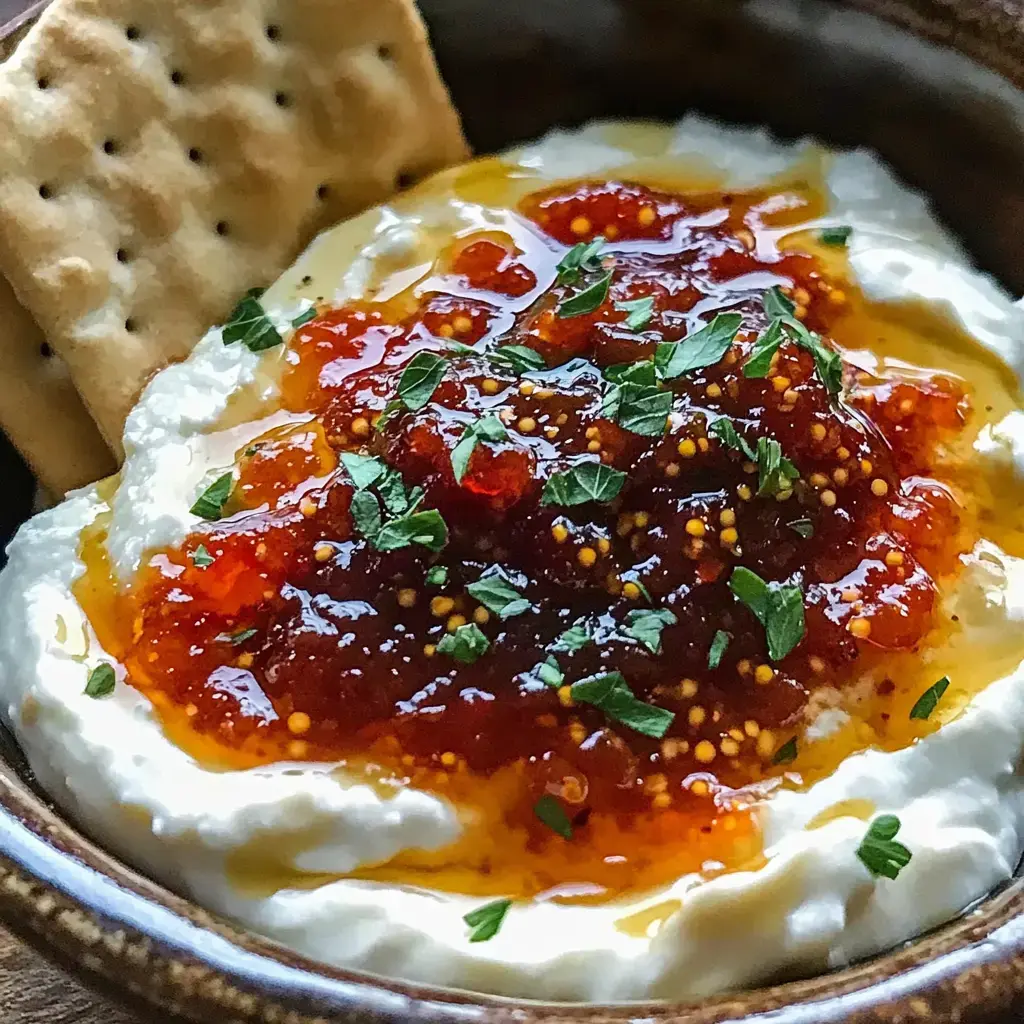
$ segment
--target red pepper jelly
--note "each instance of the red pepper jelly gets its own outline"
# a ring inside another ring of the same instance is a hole
[[[227,769],[277,762],[340,762],[349,778],[437,791],[465,811],[465,839],[440,854],[411,853],[362,875],[467,891],[525,897],[552,891],[595,900],[663,883],[688,871],[721,871],[755,863],[760,847],[754,805],[779,784],[799,782],[809,710],[826,693],[834,703],[896,658],[915,655],[940,630],[936,583],[973,543],[972,518],[940,476],[939,455],[965,426],[967,386],[953,374],[857,368],[834,343],[871,349],[861,297],[817,244],[782,248],[778,225],[814,217],[814,194],[676,194],[629,182],[595,180],[528,195],[506,218],[510,230],[458,236],[438,258],[429,282],[382,301],[319,309],[285,344],[280,395],[293,420],[240,448],[221,497],[182,545],[152,554],[128,587],[114,586],[95,538],[83,548],[89,570],[76,589],[106,650],[126,666],[130,682],[152,700],[171,738],[206,763]],[[872,690],[857,743],[910,743],[929,723],[885,724],[899,696],[892,684]]]

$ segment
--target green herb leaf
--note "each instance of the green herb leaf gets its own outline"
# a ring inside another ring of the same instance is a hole
[[[564,682],[564,674],[561,670],[555,658],[549,657],[543,662],[534,667],[534,672],[541,681],[546,685],[553,688],[559,688]]]
[[[904,845],[894,840],[901,827],[900,819],[893,815],[881,815],[872,821],[865,836],[857,850],[857,856],[873,875],[896,879],[901,871],[912,859],[911,851]]]
[[[910,720],[927,720],[946,691],[950,683],[948,676],[944,676],[926,690],[916,701],[909,714]]]
[[[544,794],[537,802],[534,807],[534,812],[536,816],[543,824],[566,840],[571,840],[573,833],[572,824],[561,803],[552,794]]]
[[[426,585],[443,587],[447,583],[449,572],[447,567],[442,565],[437,565],[430,568],[425,575],[425,581]]]
[[[296,316],[292,321],[293,328],[298,328],[311,321],[316,318],[318,314],[315,306],[312,306]]]
[[[109,663],[101,663],[92,669],[88,677],[84,692],[88,696],[92,698],[99,698],[109,695],[114,691],[116,679],[114,668]]]
[[[251,352],[259,352],[282,343],[283,339],[259,303],[258,299],[264,289],[251,289],[236,306],[222,330],[222,341],[226,345],[242,342]]]
[[[602,413],[625,429],[640,436],[655,437],[662,435],[667,428],[667,418],[672,406],[673,394],[656,386],[651,387],[630,383],[612,385],[605,396],[602,405]]]
[[[758,496],[773,496],[791,489],[791,482],[799,477],[799,472],[790,460],[782,455],[781,445],[774,439],[759,437],[757,445],[756,460],[758,468],[759,478]]]
[[[526,346],[516,345],[504,345],[486,354],[489,361],[500,367],[510,370],[518,375],[533,371],[541,370],[546,368],[546,363],[543,357],[533,349]]]
[[[349,452],[343,452],[340,457],[341,461],[349,476],[356,490],[363,490],[375,484],[388,470],[387,466],[380,458]]]
[[[448,655],[458,662],[465,664],[472,664],[482,656],[488,650],[490,645],[488,639],[475,623],[469,623],[458,627],[453,633],[446,633],[437,645],[437,652]]]
[[[628,383],[643,386],[652,386],[657,384],[658,378],[653,360],[642,360],[636,362],[617,364],[610,366],[603,371],[604,378],[611,383],[618,385]]]
[[[582,242],[575,245],[566,253],[556,267],[557,275],[556,284],[570,284],[578,280],[582,273],[596,272],[603,268],[599,255],[604,245],[604,239],[599,237],[589,242]]]
[[[612,271],[608,270],[590,285],[560,303],[556,309],[556,315],[560,318],[570,318],[588,314],[594,312],[604,303],[607,298],[612,277]]]
[[[392,467],[386,466],[383,474],[377,483],[377,490],[388,512],[393,516],[400,516],[412,511],[417,507],[422,500],[424,495],[422,488],[416,487],[408,492],[400,473]]]
[[[366,490],[362,490],[353,495],[350,508],[354,529],[372,543],[374,543],[381,529],[382,519],[380,502],[377,496]]]
[[[795,305],[782,291],[780,286],[774,286],[768,289],[763,298],[764,310],[769,319],[778,319],[792,316],[795,311]]]
[[[636,609],[630,611],[626,617],[625,633],[638,641],[650,651],[655,654],[660,653],[662,631],[666,626],[676,624],[678,619],[669,609]]]
[[[582,625],[573,625],[557,637],[552,646],[553,650],[562,652],[573,653],[583,648],[594,640]]]
[[[375,429],[379,432],[383,431],[392,421],[403,414],[408,411],[404,403],[401,399],[392,399],[386,403],[375,425]]]
[[[229,643],[234,646],[240,645],[257,634],[258,630],[255,628],[248,628],[230,634],[226,633],[218,634],[215,638],[216,641]]]
[[[210,565],[215,561],[214,557],[210,555],[204,544],[199,544],[192,554],[193,563],[197,568],[204,569]]]
[[[577,506],[591,501],[610,502],[618,496],[626,479],[626,474],[595,460],[578,464],[567,471],[553,474],[546,482],[542,494],[541,505]]]
[[[731,635],[727,632],[723,630],[718,630],[715,634],[709,651],[708,660],[708,669],[717,669],[726,650],[731,640]]]
[[[466,587],[467,592],[489,610],[505,620],[523,613],[531,607],[531,602],[522,596],[510,583],[500,567],[492,566],[480,579]]]
[[[195,515],[210,521],[219,520],[222,516],[224,507],[231,493],[233,482],[233,471],[229,471],[210,484],[200,495],[191,507],[190,512]]]
[[[795,760],[797,753],[797,737],[793,737],[776,750],[771,762],[776,765],[788,764]]]
[[[814,536],[814,526],[811,520],[806,518],[802,518],[789,523],[786,525],[804,539],[808,539]]]
[[[653,317],[654,296],[645,296],[635,299],[616,302],[615,308],[628,314],[624,322],[625,327],[634,332],[641,332]]]
[[[392,551],[414,544],[423,546],[434,552],[440,551],[448,542],[448,531],[444,520],[436,508],[413,513],[392,520],[383,526],[372,542],[379,551]]]
[[[742,322],[742,315],[734,313],[718,314],[709,324],[678,342],[662,342],[658,344],[654,359],[661,376],[666,379],[672,379],[694,370],[717,364],[724,356],[731,346]]]
[[[803,596],[799,586],[792,585],[768,584],[755,573],[743,566],[737,566],[731,574],[729,585],[734,595],[749,608],[765,629],[769,658],[773,661],[780,661],[790,653],[803,638],[805,631]]]
[[[782,322],[779,318],[771,322],[769,326],[756,340],[749,356],[742,366],[742,372],[746,378],[764,378],[769,373],[773,356],[778,350],[785,339],[782,330]]]
[[[730,448],[740,452],[751,461],[756,461],[756,453],[742,436],[738,433],[732,420],[727,417],[723,416],[713,422],[708,428],[711,433]]]
[[[428,404],[445,373],[447,364],[444,359],[431,352],[418,352],[408,364],[403,371],[398,383],[398,396],[408,410],[415,411],[420,409]]]
[[[787,323],[792,329],[798,344],[812,354],[818,376],[831,394],[838,394],[842,389],[842,378],[843,374],[842,359],[838,353],[826,347],[818,335],[809,331],[798,321],[794,320],[791,324]]]
[[[824,244],[830,246],[845,247],[853,231],[852,225],[839,225],[823,228],[819,234],[819,240]]]
[[[498,416],[492,413],[487,413],[467,426],[451,454],[451,462],[456,480],[460,484],[467,469],[472,452],[480,441],[498,442],[508,439],[507,430]]]
[[[494,901],[475,909],[464,915],[463,920],[471,929],[468,941],[472,943],[487,941],[497,934],[512,903],[511,899],[503,898]]]
[[[572,699],[580,703],[588,703],[602,710],[609,718],[648,736],[659,739],[664,736],[675,717],[673,712],[646,703],[636,698],[620,672],[607,672],[588,677],[573,683],[571,687]]]

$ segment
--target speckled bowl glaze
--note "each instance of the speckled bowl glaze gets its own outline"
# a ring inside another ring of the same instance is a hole
[[[481,152],[591,117],[616,115],[676,117],[691,107],[722,118],[766,125],[784,136],[811,132],[840,145],[862,144],[877,149],[911,183],[932,195],[940,214],[961,235],[979,262],[1019,294],[1024,288],[1024,99],[1009,83],[1024,88],[1024,0],[760,0],[515,0],[423,0],[441,62],[473,143]],[[651,1024],[771,1021],[775,1024],[919,1021],[1007,1022],[1024,1019],[1024,881],[1016,879],[957,920],[888,954],[840,971],[696,1004],[546,1005],[413,986],[322,966],[230,925],[135,873],[99,849],[62,817],[35,785],[13,741],[0,733],[0,918],[19,935],[80,970],[90,981],[199,1021],[224,1022],[432,1021],[440,1024],[644,1021]],[[0,450],[0,466],[7,492],[0,528],[9,530],[30,507],[32,482],[10,451]],[[0,0],[0,20],[11,17],[8,36],[33,15],[22,0]],[[1003,76],[1002,82],[970,68],[956,50]],[[950,47],[937,52],[922,39]]]

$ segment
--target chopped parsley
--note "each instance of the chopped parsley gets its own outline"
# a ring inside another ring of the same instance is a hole
[[[371,543],[379,550],[384,552],[396,550],[413,544],[417,544],[437,553],[447,544],[448,538],[447,526],[439,511],[436,508],[408,514],[391,520],[383,525]]]
[[[717,669],[726,650],[731,640],[731,635],[727,632],[723,630],[717,630],[712,641],[709,651],[707,664],[709,669]]]
[[[254,628],[248,628],[230,634],[226,633],[218,634],[215,638],[216,641],[229,643],[234,646],[240,645],[257,634],[258,630]]]
[[[530,608],[531,602],[513,587],[502,569],[496,565],[486,571],[480,579],[466,586],[467,592],[489,610],[504,620],[521,614]]]
[[[604,397],[602,405],[602,413],[625,429],[640,436],[655,437],[662,435],[666,431],[668,414],[672,410],[673,394],[659,387],[634,383],[627,381],[620,384],[613,384]]]
[[[425,575],[425,585],[444,587],[448,580],[448,567],[441,565],[435,565],[430,568]]]
[[[89,673],[84,692],[88,696],[92,698],[99,698],[109,695],[114,691],[116,679],[113,667],[108,663],[100,663]]]
[[[627,614],[624,629],[625,633],[639,642],[654,654],[660,653],[662,631],[666,626],[676,624],[678,620],[674,613],[667,609],[634,609]]]
[[[291,321],[293,328],[298,328],[318,317],[316,306],[312,306],[299,314]]]
[[[781,446],[775,439],[760,437],[757,444],[756,455],[759,483],[758,496],[773,496],[791,490],[792,482],[799,477],[799,472],[791,461],[783,456]]]
[[[283,339],[272,322],[267,316],[258,300],[263,293],[263,289],[258,288],[249,290],[236,306],[222,329],[222,340],[225,346],[240,342],[252,352],[259,352],[281,344]]]
[[[565,676],[554,657],[549,656],[545,661],[534,667],[533,672],[545,685],[558,689],[564,682]]]
[[[593,638],[583,624],[575,624],[559,635],[554,642],[552,649],[558,651],[573,653],[593,642]]]
[[[730,589],[739,600],[749,608],[764,628],[766,635],[769,657],[773,661],[779,661],[788,655],[803,638],[805,631],[803,596],[799,586],[793,585],[768,584],[755,573],[743,566],[738,566],[733,569],[729,582]]]
[[[488,360],[498,366],[510,370],[518,375],[546,368],[546,363],[543,357],[533,349],[526,346],[516,345],[505,345],[485,354]]]
[[[469,424],[451,453],[451,462],[456,481],[461,483],[467,469],[471,455],[480,441],[497,442],[506,440],[508,436],[506,428],[495,413],[487,413]]]
[[[643,386],[657,385],[658,377],[653,360],[641,360],[635,362],[612,365],[605,369],[603,374],[606,380],[615,385],[620,385],[628,383]]]
[[[784,340],[781,319],[775,319],[770,324],[768,328],[756,339],[750,355],[743,365],[742,371],[746,378],[765,378],[770,370],[772,359]]]
[[[734,423],[730,418],[723,416],[713,421],[708,430],[728,447],[745,455],[750,461],[755,462],[757,458],[755,451],[737,431]]]
[[[447,364],[441,357],[429,352],[418,352],[406,366],[401,375],[398,386],[398,397],[406,408],[411,411],[419,410],[428,404],[445,373]]]
[[[672,379],[692,371],[716,364],[722,359],[731,346],[742,322],[742,315],[734,313],[718,314],[709,324],[678,342],[662,342],[658,344],[654,360],[660,375],[666,379]]]
[[[204,544],[199,544],[192,554],[193,564],[198,568],[205,569],[215,561],[214,557],[210,555]]]
[[[437,646],[437,652],[446,655],[463,664],[472,664],[476,661],[488,650],[490,645],[487,638],[475,623],[469,623],[458,627],[453,633],[446,633]]]
[[[910,711],[909,716],[910,720],[927,720],[950,685],[949,676],[943,676],[920,696]]]
[[[570,318],[588,314],[594,312],[604,303],[607,298],[612,277],[612,270],[607,270],[591,284],[560,303],[556,309],[556,315],[560,318]]]
[[[819,233],[819,239],[824,245],[839,247],[845,247],[853,231],[852,225],[838,225],[824,228]]]
[[[599,255],[604,245],[604,239],[599,237],[589,242],[578,243],[568,250],[556,267],[557,275],[556,284],[571,284],[578,280],[583,273],[592,273],[602,270],[602,263]]]
[[[856,851],[859,858],[872,875],[895,879],[912,858],[912,853],[907,847],[894,840],[901,827],[900,819],[894,815],[881,815],[872,821],[864,838]]]
[[[598,461],[589,461],[578,464],[567,471],[553,474],[546,482],[541,497],[541,505],[575,506],[592,501],[609,503],[619,495],[626,478],[626,473],[611,468]]]
[[[794,761],[797,755],[798,750],[796,737],[792,737],[777,750],[772,759],[772,764],[777,765],[781,765],[790,763]]]
[[[573,833],[572,823],[561,803],[552,794],[543,794],[534,806],[534,813],[541,822],[554,832],[567,840],[571,840]]]
[[[635,696],[621,673],[613,671],[590,676],[571,684],[571,696],[576,702],[590,704],[602,710],[608,718],[647,736],[660,739],[664,736],[675,717],[674,712],[648,704]]]
[[[512,903],[511,899],[503,898],[489,903],[475,909],[464,915],[463,920],[471,929],[468,941],[472,943],[487,941],[497,934]]]
[[[363,490],[374,485],[387,473],[389,468],[385,462],[377,457],[358,454],[351,452],[342,452],[340,459],[356,490]]]
[[[615,308],[628,314],[624,322],[627,329],[634,332],[641,332],[653,317],[654,297],[649,295],[635,299],[616,302]]]
[[[218,478],[205,489],[196,500],[190,509],[191,513],[204,519],[211,521],[220,519],[231,492],[233,483],[233,471],[229,471]]]
[[[788,523],[787,526],[804,539],[808,539],[814,536],[814,526],[811,520],[807,518],[802,518]]]

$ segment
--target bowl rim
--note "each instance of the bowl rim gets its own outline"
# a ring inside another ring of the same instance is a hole
[[[654,1001],[612,1004],[539,1002],[408,983],[323,964],[223,920],[128,867],[85,837],[0,759],[0,921],[35,948],[76,968],[92,985],[198,1021],[234,1020],[286,1024],[416,1021],[449,1024],[514,1021],[518,1024],[611,1024],[634,1020],[648,1024],[712,1024],[770,1019],[776,1024],[949,1019],[954,1009],[957,1018],[996,1024],[1024,1006],[1024,879],[1014,879],[964,915],[886,954],[822,975],[694,1002]],[[913,34],[951,47],[1024,89],[1024,0],[839,0],[841,5],[869,13]],[[0,27],[0,50],[35,20],[50,0],[36,0]]]

